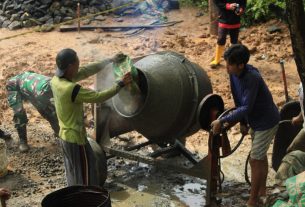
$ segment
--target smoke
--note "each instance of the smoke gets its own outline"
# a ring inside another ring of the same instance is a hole
[[[133,115],[140,109],[143,104],[143,99],[141,94],[140,91],[133,91],[131,87],[132,86],[128,86],[124,88],[123,88],[115,98],[114,96],[113,102],[115,106],[116,110],[127,116],[129,116]]]
[[[106,103],[108,106],[112,106],[112,105],[111,101],[112,101],[114,105],[116,110],[122,114],[129,116],[137,112],[140,107],[141,107],[143,103],[143,99],[141,94],[139,92],[132,90],[131,86],[129,85],[120,90],[120,91],[117,95],[113,97],[113,100],[108,100]],[[112,87],[115,82],[115,77],[113,71],[113,67],[112,63],[111,63],[101,71],[97,74],[96,81],[96,89],[100,91]]]

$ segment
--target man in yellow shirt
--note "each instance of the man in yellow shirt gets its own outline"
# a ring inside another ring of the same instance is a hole
[[[77,54],[74,50],[68,48],[62,50],[57,54],[56,61],[57,69],[55,75],[51,81],[51,88],[53,92],[55,106],[60,128],[59,135],[63,151],[66,174],[68,186],[80,184],[83,185],[99,185],[100,182],[97,170],[95,167],[96,161],[93,151],[87,139],[83,115],[83,103],[100,103],[109,99],[118,93],[122,87],[130,83],[132,79],[130,73],[127,73],[122,79],[107,90],[99,92],[83,88],[75,82],[86,78],[98,72],[97,68],[91,67],[79,68],[79,60]]]

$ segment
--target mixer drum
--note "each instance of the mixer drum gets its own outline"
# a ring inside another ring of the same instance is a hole
[[[116,112],[130,122],[135,130],[142,134],[150,140],[156,143],[168,143],[180,138],[182,138],[199,130],[200,126],[196,118],[196,114],[200,101],[208,94],[212,93],[212,88],[210,80],[204,70],[196,64],[191,62],[181,55],[173,52],[160,52],[155,54],[149,55],[141,59],[134,64],[137,68],[139,73],[139,86],[141,91],[142,99],[135,101],[130,97],[129,102],[126,98],[126,91],[121,91],[118,95],[113,98],[113,105]],[[133,108],[132,112],[124,107],[131,104],[137,108]]]

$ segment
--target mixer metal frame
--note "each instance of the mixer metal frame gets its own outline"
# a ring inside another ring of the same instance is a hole
[[[108,158],[114,157],[116,156],[152,165],[160,169],[172,170],[176,172],[199,178],[206,180],[206,193],[205,197],[206,201],[206,206],[209,206],[212,202],[216,201],[216,194],[221,192],[221,183],[220,174],[221,170],[220,161],[220,148],[223,147],[219,136],[215,137],[212,133],[209,133],[209,147],[208,154],[200,160],[197,160],[193,155],[179,140],[175,140],[175,142],[148,155],[143,155],[134,151],[154,143],[150,140],[133,146],[128,147],[123,150],[114,148],[109,146],[103,146],[104,151],[109,154]],[[219,114],[223,112],[224,108],[222,100],[218,95],[212,94],[208,94],[202,101],[199,108],[206,119],[200,123],[203,130],[210,131],[210,123],[217,118]],[[189,162],[187,166],[182,166],[175,163],[171,162],[171,158],[164,158],[160,159],[160,155],[165,155],[169,153],[177,151],[178,150]],[[95,117],[100,117],[97,115],[101,113],[101,107],[95,107]],[[101,134],[97,129],[95,134]]]

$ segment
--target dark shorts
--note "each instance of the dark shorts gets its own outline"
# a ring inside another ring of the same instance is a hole
[[[236,44],[238,43],[239,29],[240,28],[231,29],[223,28],[219,27],[218,30],[218,35],[217,44],[220,45],[225,45],[226,43],[226,38],[229,33],[230,36],[231,44]]]

